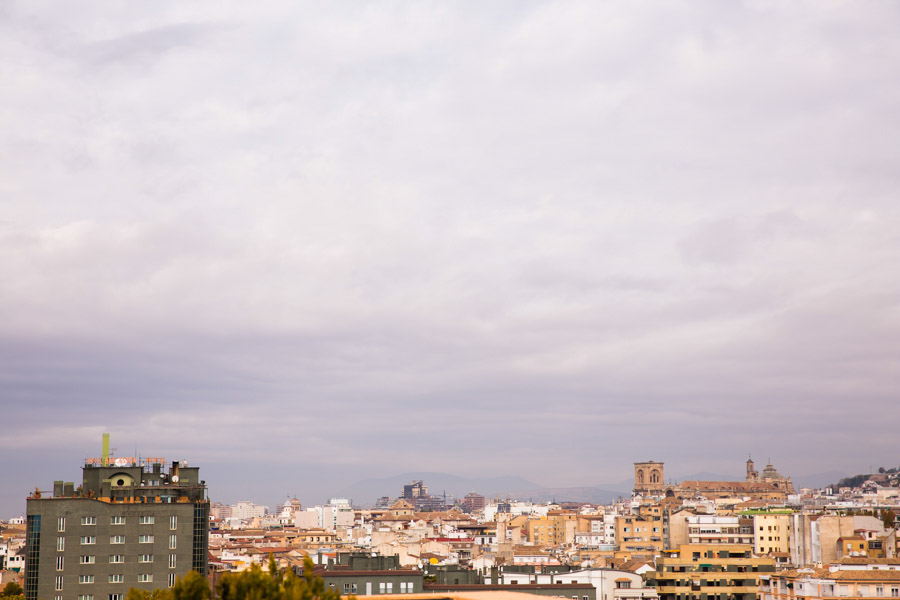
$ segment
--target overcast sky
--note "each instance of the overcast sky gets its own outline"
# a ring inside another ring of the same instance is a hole
[[[520,475],[543,485],[578,486],[625,479],[636,460],[665,460],[668,474],[705,470],[740,474],[748,454],[793,476],[836,469],[851,473],[900,463],[900,4],[892,2],[597,2],[195,2],[27,2],[0,3],[0,388],[3,417],[0,518],[23,514],[27,491],[59,479],[80,481],[82,458],[99,455],[102,432],[110,432],[118,454],[185,458],[200,467],[215,501],[249,499],[271,505],[290,493],[314,503],[359,479],[428,470],[467,476]]]

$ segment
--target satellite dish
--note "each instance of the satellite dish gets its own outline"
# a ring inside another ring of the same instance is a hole
[[[179,479],[178,475],[173,475],[171,478],[171,480],[175,483],[176,483],[180,480]]]
[[[186,460],[182,460],[180,463],[180,466],[185,468],[188,467],[188,463]]]
[[[122,467],[126,466],[127,462],[124,458],[116,458],[114,462],[115,466]]]

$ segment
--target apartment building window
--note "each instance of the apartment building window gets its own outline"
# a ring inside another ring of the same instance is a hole
[[[95,564],[95,556],[93,555],[81,555],[80,558],[80,564]]]
[[[123,594],[109,594],[108,596],[108,600],[125,600],[125,595]]]
[[[139,535],[139,540],[138,538],[139,543],[153,543],[154,541],[154,536],[152,535],[148,535],[144,534],[146,535]]]
[[[170,554],[168,560],[168,567],[171,568],[176,568],[176,554]]]
[[[93,584],[94,582],[94,575],[90,574],[91,575],[79,575],[79,584]]]
[[[891,590],[891,597],[900,597],[900,588],[896,587],[892,587]]]
[[[81,525],[96,525],[96,517],[94,516],[85,516],[81,517]]]
[[[171,588],[175,585],[176,579],[176,574],[174,573],[169,573],[168,576],[168,587]]]
[[[169,541],[168,548],[171,549],[176,549],[177,543],[177,535],[173,534],[169,536]]]
[[[138,562],[141,563],[152,563],[153,561],[153,555],[151,554],[142,554],[138,556]]]
[[[64,517],[58,517],[57,522],[58,529],[56,530],[59,532],[64,532],[65,530],[66,522],[66,518]]]
[[[139,517],[139,524],[144,525],[150,525],[154,524],[155,519],[154,516],[150,515],[144,515]]]
[[[113,525],[124,525],[125,523],[125,517],[123,516],[112,516],[110,519],[110,524]]]
[[[55,579],[55,590],[58,591],[62,591],[63,589],[63,577],[58,575]]]
[[[175,515],[171,515],[169,521],[169,530],[173,530],[177,529],[177,516]]]
[[[124,555],[110,555],[109,558],[109,563],[112,564],[119,564],[124,563]]]
[[[138,582],[143,583],[147,583],[152,582],[152,574],[146,573],[140,573],[142,574],[138,574]]]
[[[81,545],[91,545],[96,544],[96,537],[94,536],[81,536],[80,541]]]
[[[65,549],[65,538],[63,537],[58,537],[57,540],[57,551],[64,551]]]
[[[115,536],[110,536],[110,544],[124,544],[125,542],[125,536],[123,535],[113,535]]]
[[[59,555],[61,556],[57,556],[56,561],[56,570],[59,571],[63,571],[64,569],[64,556]]]
[[[77,596],[77,600],[94,600],[94,595],[92,594],[82,594]]]
[[[109,583],[124,583],[124,575],[122,574],[110,574],[109,577]]]

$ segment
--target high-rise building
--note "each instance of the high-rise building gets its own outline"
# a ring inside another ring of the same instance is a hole
[[[483,509],[485,505],[485,497],[473,492],[469,492],[463,499],[461,504],[466,513],[471,513]]]
[[[403,493],[401,497],[408,500],[427,496],[428,494],[427,486],[425,486],[422,480],[417,480],[403,486]]]
[[[104,457],[85,460],[82,485],[77,488],[71,482],[55,481],[52,498],[36,490],[27,500],[27,524],[25,586],[25,600],[123,600],[131,587],[148,590],[172,587],[177,579],[192,570],[206,576],[208,568],[209,505],[205,482],[199,479],[199,469],[181,461],[173,461],[167,472],[163,458],[108,457],[108,441],[104,439]]]

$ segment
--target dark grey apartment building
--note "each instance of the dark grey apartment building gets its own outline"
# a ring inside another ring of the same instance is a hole
[[[164,458],[105,458],[85,460],[82,484],[76,488],[74,483],[55,481],[51,498],[36,490],[27,500],[25,600],[123,600],[131,587],[149,590],[172,587],[177,579],[193,569],[206,576],[208,567],[209,502],[206,497],[206,483],[199,479],[199,469],[181,461],[172,462],[167,470]]]

